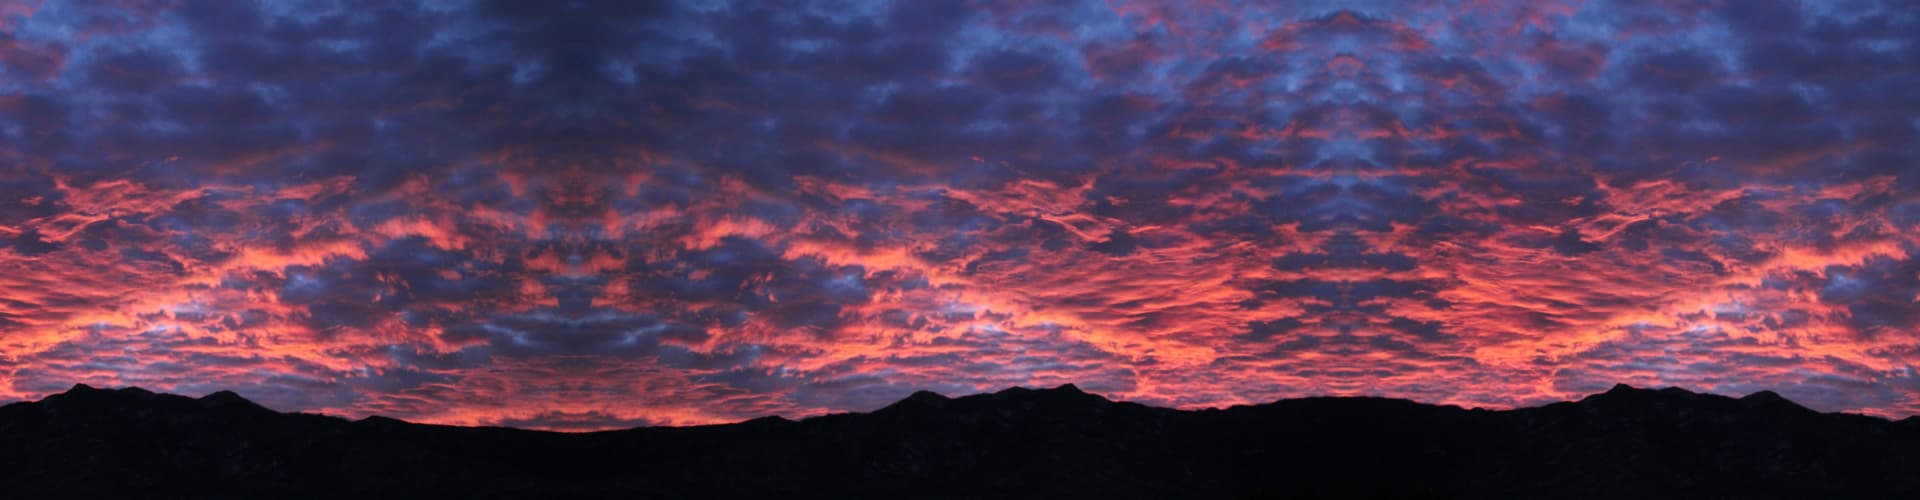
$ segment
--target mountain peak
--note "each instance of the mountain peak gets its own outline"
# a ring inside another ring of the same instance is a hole
[[[945,401],[951,399],[936,392],[925,390],[917,390],[905,399],[908,400],[931,401]]]
[[[995,393],[997,395],[1021,395],[1028,394],[1051,395],[1091,395],[1070,382],[1066,383],[1061,385],[1050,388],[1032,388],[1021,386],[1015,386],[1004,389]]]
[[[1610,407],[1635,408],[1651,405],[1660,406],[1679,404],[1686,404],[1704,399],[1733,399],[1724,396],[1696,393],[1680,387],[1670,386],[1656,389],[1636,387],[1621,383],[1602,393],[1590,395],[1577,401],[1584,404]]]
[[[927,390],[919,390],[904,398],[876,411],[881,413],[922,410],[935,410],[946,407],[951,401],[949,397]]]
[[[1750,407],[1780,408],[1803,412],[1815,413],[1814,411],[1771,390],[1762,390],[1740,398],[1738,400]]]
[[[1068,383],[1050,388],[1031,388],[1015,386],[984,396],[988,399],[1026,404],[1035,404],[1082,406],[1087,405],[1099,406],[1112,402],[1101,396],[1085,392],[1073,384]],[[972,399],[982,396],[970,396],[962,399]]]
[[[262,410],[271,411],[265,407],[253,402],[230,390],[223,390],[209,394],[198,399],[203,405],[213,408],[239,408],[253,411]]]
[[[1593,395],[1588,398],[1601,397],[1610,397],[1652,395],[1658,395],[1682,397],[1699,395],[1698,393],[1676,386],[1670,386],[1658,388],[1648,388],[1636,387],[1623,383],[1618,383],[1603,393]]]
[[[355,424],[364,425],[387,426],[405,426],[410,423],[397,419],[378,415],[370,415],[354,422]]]
[[[91,398],[107,396],[129,396],[139,398],[150,398],[156,396],[154,392],[135,386],[131,386],[119,388],[101,388],[82,383],[77,383],[68,390],[55,395],[60,396],[73,396]]]
[[[1579,400],[1581,402],[1606,401],[1628,399],[1636,399],[1642,397],[1642,395],[1654,393],[1655,391],[1639,388],[1623,383],[1617,383],[1604,392],[1590,394]]]

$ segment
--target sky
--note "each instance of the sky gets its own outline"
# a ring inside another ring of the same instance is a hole
[[[1622,383],[1738,395],[1770,389],[1816,409],[1896,418],[1920,413],[1920,30],[1920,8],[1902,1],[1282,2],[972,1],[236,2],[9,0],[0,4],[0,402],[36,399],[81,383],[200,395],[228,388],[277,410],[562,430],[697,424],[875,409],[923,388],[951,395],[1068,383],[1114,399],[1194,409],[1317,395],[1365,395],[1501,409],[1571,399]]]

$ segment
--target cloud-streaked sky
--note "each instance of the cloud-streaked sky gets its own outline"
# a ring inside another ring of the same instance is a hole
[[[1817,409],[1897,416],[1920,413],[1920,7],[1902,2],[1196,2],[443,2],[9,1],[0,7],[0,401],[38,398],[80,382],[200,394],[229,388],[277,409],[448,423],[586,429],[870,410],[922,388],[951,394],[1069,382],[1113,398],[1180,407],[1220,406],[1310,395],[1374,395],[1497,408],[1561,400],[1624,382],[1739,394],[1769,388]]]

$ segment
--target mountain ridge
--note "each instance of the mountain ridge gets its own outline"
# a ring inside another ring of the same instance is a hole
[[[1177,410],[1109,400],[1069,384],[951,397],[923,390],[872,412],[830,414],[795,420],[771,416],[736,423],[686,427],[648,427],[581,433],[419,424],[378,416],[356,419],[274,411],[227,390],[193,398],[132,388],[104,389],[81,384],[64,393],[0,407],[0,483],[26,497],[521,497],[525,496],[711,498],[987,497],[1250,498],[1452,497],[1667,498],[1916,497],[1920,480],[1904,470],[1920,470],[1920,421],[1812,411],[1768,390],[1739,397],[1622,385],[1576,400],[1508,410],[1471,409],[1377,397],[1314,397],[1200,410]]]
[[[1068,383],[1057,386],[1037,388],[1014,386],[994,392],[951,397],[930,390],[919,390],[895,402],[869,412],[842,412],[804,417],[797,420],[779,415],[768,415],[740,421],[686,426],[645,426],[640,428],[699,427],[734,425],[769,419],[797,421],[840,415],[865,415],[925,405],[943,407],[953,402],[972,398],[1005,399],[1029,395],[1043,395],[1088,398],[1111,404],[1124,404],[1177,412],[1202,412],[1266,406],[1294,401],[1386,400],[1433,407],[1468,409],[1454,404],[1425,403],[1406,399],[1374,396],[1312,396],[1282,399],[1266,403],[1236,404],[1224,408],[1210,407],[1187,410],[1153,406],[1127,401],[1117,401],[1079,389],[1075,384]],[[632,429],[610,429],[595,431],[554,431],[513,427],[422,423],[381,415],[368,415],[356,420],[332,415],[300,412],[283,412],[260,405],[231,390],[221,390],[197,398],[153,391],[137,386],[102,388],[78,382],[67,391],[49,395],[38,401],[17,401],[0,406],[31,405],[53,399],[80,397],[111,397],[116,394],[138,400],[169,399],[175,398],[264,410],[280,414],[299,414],[358,421],[379,420],[416,425],[474,428],[510,428],[518,430],[575,434],[599,432],[615,432]],[[1570,401],[1547,403],[1543,405],[1505,409],[1470,408],[1477,411],[1506,412],[1536,409],[1558,404],[1568,404],[1624,397],[1669,397],[1713,401],[1732,401],[1755,405],[1774,406],[1825,415],[1842,415],[1880,420],[1893,423],[1910,422],[1920,424],[1920,414],[1898,419],[1848,412],[1822,412],[1805,407],[1771,390],[1761,390],[1742,396],[1730,396],[1709,392],[1696,392],[1676,386],[1649,388],[1619,383],[1607,390]]]

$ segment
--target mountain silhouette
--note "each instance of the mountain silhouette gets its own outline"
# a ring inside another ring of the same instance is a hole
[[[573,433],[415,424],[378,416],[355,421],[326,416],[275,412],[225,390],[199,398],[79,385],[64,393],[0,407],[0,498],[1499,498],[1920,498],[1920,418],[1891,421],[1858,415],[1815,412],[1769,391],[1733,398],[1672,388],[1652,390],[1621,386],[1579,400],[1500,412],[1368,397],[1317,397],[1222,409],[1182,411],[1107,400],[1069,385],[1048,389],[1019,388],[956,398],[922,391],[871,413],[826,415],[795,421],[773,416],[734,424]]]

